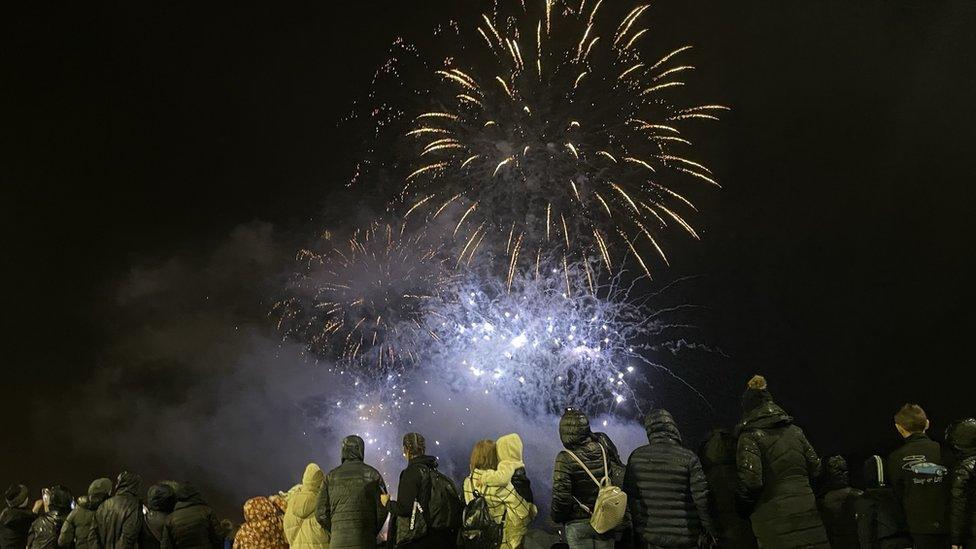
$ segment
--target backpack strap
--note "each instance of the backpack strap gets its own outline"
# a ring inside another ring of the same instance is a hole
[[[601,450],[603,464],[605,473],[603,477],[602,482],[596,478],[589,469],[575,453],[568,449],[565,450],[580,466],[582,468],[598,487],[603,487],[605,482],[609,482],[609,473],[606,452],[602,444],[598,442],[597,443]]]

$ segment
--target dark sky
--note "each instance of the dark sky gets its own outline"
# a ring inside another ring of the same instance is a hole
[[[672,276],[700,275],[686,295],[708,307],[706,337],[732,357],[719,367],[737,386],[705,385],[719,409],[730,415],[747,374],[765,372],[779,399],[800,419],[823,452],[863,452],[891,442],[890,415],[906,399],[928,407],[937,432],[953,417],[976,414],[970,258],[976,239],[973,228],[976,126],[976,5],[968,0],[667,1],[654,3],[651,28],[662,45],[695,44],[696,96],[734,108],[699,144],[699,157],[707,160],[725,186],[701,202],[703,242],[672,247]],[[473,13],[471,0],[405,0],[401,1],[316,2],[218,8],[197,3],[5,3],[1,13],[0,170],[3,242],[2,342],[3,436],[0,483],[56,477],[88,478],[82,467],[101,462],[97,451],[84,464],[71,460],[74,439],[56,424],[84,413],[78,390],[93,376],[119,328],[106,318],[104,301],[136,265],[175,254],[200,253],[240,225],[261,219],[286,235],[342,220],[319,220],[323,200],[346,183],[359,147],[337,122],[360,97],[396,35],[419,36],[449,13]]]

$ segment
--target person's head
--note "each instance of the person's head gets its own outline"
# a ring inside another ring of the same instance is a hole
[[[407,433],[403,438],[403,452],[405,457],[409,460],[426,454],[426,443],[424,437],[418,433]]]
[[[129,494],[134,496],[138,495],[141,488],[141,477],[138,475],[129,471],[123,470],[118,476],[116,482],[115,489],[113,494]]]
[[[499,462],[496,450],[496,443],[492,440],[485,439],[477,442],[472,451],[470,459],[470,472],[474,472],[475,469],[488,470],[492,470],[497,468]]]
[[[111,480],[107,478],[99,478],[92,482],[88,487],[87,496],[88,503],[93,507],[97,507],[110,496],[113,485]]]
[[[929,428],[930,424],[926,414],[923,408],[917,404],[905,404],[894,416],[894,421],[896,429],[903,438],[907,438],[912,435],[924,433]]]
[[[342,440],[341,451],[341,460],[343,463],[350,460],[357,461],[364,461],[365,444],[362,438],[356,435],[349,435]]]
[[[171,513],[175,506],[177,499],[175,488],[171,484],[159,483],[150,487],[147,493],[147,507],[153,511],[165,513]]]
[[[887,484],[885,473],[885,466],[883,458],[877,455],[873,455],[867,459],[863,467],[863,475],[866,487],[870,489],[884,488]]]
[[[593,434],[590,427],[587,416],[580,410],[573,408],[567,408],[560,419],[559,427],[560,439],[565,448],[570,449],[584,445],[589,441],[593,440]]]
[[[73,498],[70,492],[64,486],[56,485],[52,487],[44,489],[43,494],[44,506],[45,512],[55,511],[59,511],[66,514],[70,511]]]
[[[772,396],[768,388],[768,384],[766,378],[761,375],[755,375],[748,380],[746,389],[742,397],[742,405],[743,411],[747,413],[764,403],[772,400]]]
[[[5,501],[8,507],[13,508],[26,508],[29,500],[29,490],[25,485],[19,484],[11,485],[5,492]]]

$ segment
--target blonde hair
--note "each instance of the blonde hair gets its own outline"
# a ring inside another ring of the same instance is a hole
[[[473,473],[475,469],[492,470],[497,468],[499,461],[496,449],[496,443],[492,440],[486,439],[477,442],[472,451],[470,461],[470,472]]]
[[[767,390],[767,382],[764,376],[760,375],[755,375],[747,382],[747,388],[755,390]]]

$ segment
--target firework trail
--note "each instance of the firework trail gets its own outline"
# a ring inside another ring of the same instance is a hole
[[[344,242],[333,244],[331,234],[324,233],[325,252],[308,249],[300,250],[297,258],[301,271],[293,279],[288,290],[292,296],[279,302],[272,308],[272,315],[277,317],[279,331],[287,336],[305,342],[316,356],[336,361],[337,366],[380,375],[414,361],[421,346],[402,346],[402,340],[417,345],[428,302],[449,283],[452,275],[438,260],[438,247],[428,242],[423,232],[408,234],[404,225],[374,223],[365,229],[358,230]]]
[[[469,33],[460,35],[460,51],[435,72],[438,82],[431,90],[429,108],[417,116],[406,135],[415,142],[416,160],[401,192],[406,216],[425,216],[428,221],[447,216],[457,245],[456,264],[467,263],[483,252],[512,280],[519,268],[539,269],[548,262],[571,263],[599,259],[609,273],[620,265],[622,256],[633,255],[649,277],[652,266],[644,251],[649,249],[667,264],[660,235],[674,227],[697,239],[699,235],[686,216],[697,211],[686,193],[695,184],[718,185],[709,169],[686,154],[692,144],[683,129],[691,122],[717,119],[715,113],[727,108],[719,105],[677,106],[674,97],[693,67],[681,62],[690,45],[648,56],[648,31],[643,22],[649,6],[640,4],[619,18],[605,0],[538,0],[534,2],[501,2]]]

